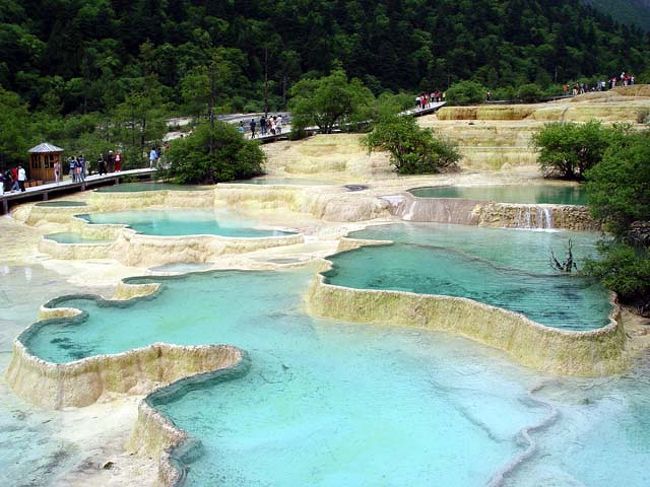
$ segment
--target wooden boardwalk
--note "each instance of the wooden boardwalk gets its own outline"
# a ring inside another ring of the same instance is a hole
[[[26,188],[25,192],[6,193],[0,197],[0,214],[7,214],[11,207],[16,204],[33,201],[46,201],[52,197],[83,191],[95,187],[118,184],[125,178],[132,179],[152,179],[156,172],[156,169],[145,168],[129,170],[102,175],[96,175],[88,176],[85,181],[73,183],[70,179],[59,183],[49,183],[35,187]],[[424,109],[411,109],[401,113],[404,115],[418,117],[434,113],[443,106],[446,102],[437,102]],[[255,138],[262,144],[271,143],[287,139],[291,129],[290,125],[286,125],[284,134],[271,135]],[[318,128],[310,128],[306,130],[310,135],[318,133]]]
[[[8,213],[11,207],[16,204],[32,201],[46,201],[52,197],[60,196],[66,194],[82,191],[96,187],[110,185],[119,184],[124,179],[151,179],[156,172],[156,169],[144,168],[146,169],[138,169],[128,170],[101,175],[92,175],[87,177],[85,181],[81,182],[73,182],[70,180],[66,180],[59,183],[49,183],[39,186],[26,188],[25,192],[6,193],[0,197],[0,214],[4,214]]]

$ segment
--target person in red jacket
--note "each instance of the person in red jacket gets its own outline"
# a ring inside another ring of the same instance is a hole
[[[116,155],[115,156],[115,171],[117,172],[121,172],[122,160],[123,155],[122,157],[121,151],[118,151]]]

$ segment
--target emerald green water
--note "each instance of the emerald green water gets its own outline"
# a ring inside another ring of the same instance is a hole
[[[352,237],[396,241],[395,245],[365,247],[331,257],[333,268],[325,273],[326,281],[332,284],[361,289],[383,289],[463,297],[520,313],[539,323],[568,330],[585,330],[598,328],[607,324],[611,307],[606,290],[577,276],[559,273],[550,268],[549,257],[552,249],[559,257],[564,255],[566,243],[572,238],[574,257],[579,261],[594,251],[596,235],[584,233],[554,232],[530,232],[513,229],[499,229],[439,224],[396,224],[376,226],[351,234]]]
[[[302,296],[313,275],[310,269],[275,272],[212,272],[165,280],[162,291],[154,299],[138,301],[124,307],[97,305],[93,300],[72,298],[58,301],[61,306],[76,306],[90,313],[85,323],[47,325],[23,339],[37,356],[60,363],[102,353],[113,353],[161,341],[181,344],[228,343],[248,350],[252,366],[244,377],[223,383],[208,383],[192,391],[182,390],[164,400],[154,394],[152,403],[202,443],[202,453],[191,461],[187,481],[188,485],[323,485],[327,486],[408,485],[483,486],[526,446],[517,439],[520,430],[548,419],[555,408],[559,414],[545,429],[532,433],[537,452],[507,477],[505,485],[526,486],[552,485],[645,486],[650,482],[650,377],[643,365],[627,376],[599,379],[550,379],[509,362],[497,351],[445,334],[375,325],[358,325],[315,319],[303,313]],[[525,391],[541,383],[545,384],[532,400]],[[160,278],[140,278],[133,282],[160,282]],[[0,439],[8,438],[0,429]]]
[[[489,186],[471,187],[449,186],[415,188],[410,191],[414,196],[424,198],[455,198],[484,201],[494,201],[503,203],[540,204],[554,204],[587,205],[587,196],[584,187],[580,186],[519,185],[506,185],[504,186]]]
[[[52,201],[40,202],[35,205],[41,207],[78,207],[87,206],[86,202],[77,201],[55,200],[57,201]]]
[[[65,244],[98,244],[111,242],[109,240],[95,239],[85,237],[80,234],[72,232],[58,232],[60,233],[47,234],[44,238],[60,243]]]
[[[77,215],[92,224],[123,224],[142,234],[162,236],[207,235],[215,235],[239,238],[276,237],[290,235],[295,233],[283,231],[251,228],[256,224],[230,214],[217,212],[210,210],[143,210],[137,211],[111,212],[81,215]]]
[[[164,190],[173,191],[199,191],[209,189],[208,187],[189,185],[185,185],[166,183],[159,183],[151,182],[149,183],[126,183],[117,185],[101,187],[95,190],[96,192],[105,193],[126,193],[139,192],[160,191]]]

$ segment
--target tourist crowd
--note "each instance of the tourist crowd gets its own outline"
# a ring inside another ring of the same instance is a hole
[[[428,93],[422,93],[415,97],[415,105],[417,110],[421,110],[432,107],[434,103],[441,102],[445,99],[445,93],[438,90]]]
[[[248,125],[252,139],[258,136],[277,135],[281,134],[284,121],[282,115],[278,114],[279,115],[267,116],[262,115],[258,120],[252,117]],[[244,134],[246,131],[244,121],[240,121],[238,129],[240,133]]]
[[[25,192],[25,183],[27,179],[26,171],[21,164],[13,168],[7,169],[4,173],[0,172],[0,196],[6,192]]]
[[[617,86],[630,86],[635,84],[636,80],[634,74],[623,72],[618,76],[614,76],[606,80],[602,79],[593,84],[576,82],[571,85],[567,83],[563,85],[563,91],[565,95],[571,95],[575,96],[589,92],[604,91],[615,88]]]

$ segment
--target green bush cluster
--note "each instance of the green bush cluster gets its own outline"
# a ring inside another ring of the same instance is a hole
[[[398,174],[428,174],[435,173],[456,168],[461,156],[455,144],[440,137],[435,137],[431,131],[418,126],[414,117],[394,115],[381,118],[374,126],[373,131],[363,138],[363,142],[370,151],[381,150],[389,152],[391,163]]]
[[[445,93],[445,101],[453,105],[468,105],[482,103],[486,98],[487,89],[477,82],[469,80],[465,80],[452,84]]]
[[[543,172],[546,177],[557,177],[565,179],[584,180],[586,171],[593,167],[600,162],[605,152],[611,144],[625,133],[628,127],[620,126],[609,128],[604,126],[598,121],[590,121],[586,123],[575,123],[555,122],[547,124],[540,130],[533,135],[532,143],[539,152],[538,162]]]
[[[621,302],[635,305],[640,313],[646,315],[650,314],[650,251],[648,247],[650,240],[650,160],[650,130],[640,133],[625,133],[616,138],[605,151],[601,161],[586,173],[588,200],[592,215],[603,223],[606,229],[613,234],[614,240],[601,242],[599,250],[602,259],[588,261],[585,267],[586,273],[617,293]]]
[[[245,139],[234,126],[221,122],[215,122],[213,127],[208,123],[200,124],[190,136],[173,141],[166,155],[169,166],[165,176],[181,184],[207,184],[251,178],[263,174],[263,167],[265,160],[265,155],[257,142]]]

